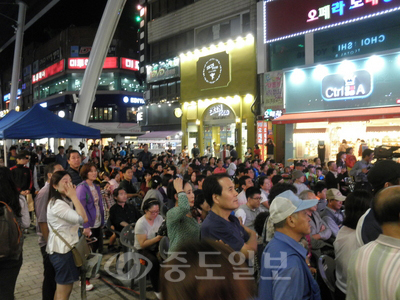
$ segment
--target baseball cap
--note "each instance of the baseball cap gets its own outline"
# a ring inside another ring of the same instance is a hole
[[[276,197],[272,203],[270,207],[270,215],[269,219],[272,224],[276,224],[284,220],[288,217],[294,213],[308,209],[318,204],[318,199],[308,200],[305,201],[300,199],[299,197],[290,190],[287,190]]]
[[[304,174],[304,173],[298,170],[294,170],[292,174],[292,178],[295,180],[300,178],[305,175]]]
[[[326,198],[329,200],[334,200],[343,201],[347,198],[346,197],[342,195],[340,191],[337,189],[331,188],[333,189],[329,189],[326,193]]]
[[[383,187],[386,182],[391,182],[399,178],[400,178],[400,164],[392,160],[383,160],[375,163],[374,167],[369,171],[367,176],[368,180],[371,184],[376,192]]]

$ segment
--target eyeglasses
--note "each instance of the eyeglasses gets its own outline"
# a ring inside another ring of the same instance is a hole
[[[262,197],[250,197],[255,200],[260,201],[262,200]]]
[[[153,215],[158,214],[160,213],[159,209],[158,211],[149,211],[151,210],[147,211],[151,214],[155,214]]]

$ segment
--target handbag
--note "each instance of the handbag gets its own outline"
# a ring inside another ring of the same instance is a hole
[[[87,257],[88,257],[91,252],[89,245],[87,243],[86,238],[83,234],[80,238],[77,244],[73,247],[49,224],[49,225],[54,233],[71,249],[76,267],[82,267],[86,262]]]

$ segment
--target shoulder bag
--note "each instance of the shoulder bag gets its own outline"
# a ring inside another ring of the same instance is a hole
[[[87,257],[88,257],[91,252],[91,251],[84,235],[81,236],[77,244],[73,247],[49,224],[50,227],[55,234],[71,249],[76,267],[82,267],[86,262]]]

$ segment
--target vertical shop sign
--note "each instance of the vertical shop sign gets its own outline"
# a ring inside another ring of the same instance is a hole
[[[272,109],[278,109],[283,107],[283,71],[274,71],[272,72],[268,72],[264,74],[264,85],[263,106],[263,110]]]

